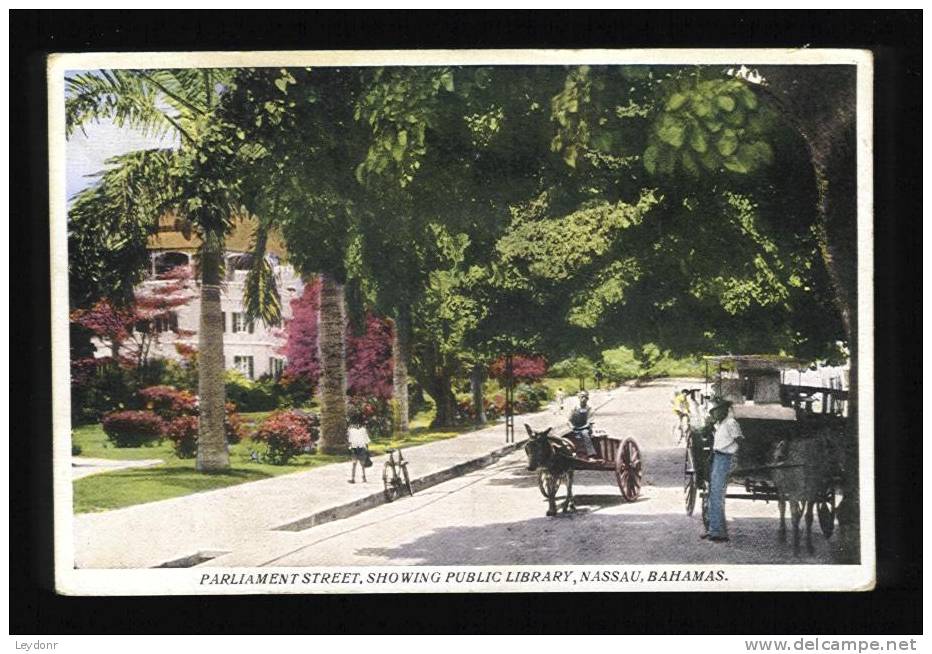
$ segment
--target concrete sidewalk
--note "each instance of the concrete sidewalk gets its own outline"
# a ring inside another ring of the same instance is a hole
[[[369,470],[369,483],[348,484],[350,463],[324,466],[307,471],[161,501],[99,513],[78,514],[74,518],[75,564],[77,568],[118,568],[187,567],[215,558],[244,545],[261,534],[270,531],[298,531],[356,514],[384,503],[381,473],[386,456],[378,456]],[[516,445],[505,445],[503,423],[449,439],[403,449],[415,492],[492,463],[521,445],[526,438],[524,422],[538,429],[565,424],[566,416],[548,410],[516,417]],[[593,405],[599,404],[598,396],[593,396]]]
[[[102,459],[83,457],[72,457],[72,478],[76,479],[92,475],[116,470],[140,467],[150,467],[164,463],[163,459],[127,460],[120,460]]]

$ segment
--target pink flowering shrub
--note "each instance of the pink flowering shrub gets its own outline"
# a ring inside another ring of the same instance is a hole
[[[194,416],[187,415],[180,416],[170,421],[165,428],[165,435],[172,443],[175,454],[180,458],[191,458],[195,456],[197,451],[198,429],[199,429],[198,418]]]
[[[181,415],[165,423],[164,434],[172,443],[175,454],[180,458],[191,458],[196,455],[199,430],[199,418],[195,415]],[[225,419],[224,424],[227,443],[232,444],[240,442],[246,433],[246,427],[234,404],[226,402],[225,409]]]
[[[196,396],[190,392],[179,390],[172,386],[161,385],[148,387],[139,391],[138,395],[142,406],[153,412],[164,420],[172,420],[181,416],[194,416],[198,413]]]
[[[254,441],[266,444],[268,449],[267,458],[271,463],[278,465],[284,465],[292,458],[312,448],[315,442],[319,437],[319,417],[297,411],[280,411],[272,414],[263,421],[252,437]]]
[[[164,423],[160,417],[150,411],[119,411],[105,415],[102,420],[102,427],[108,438],[118,447],[138,447],[163,438]]]

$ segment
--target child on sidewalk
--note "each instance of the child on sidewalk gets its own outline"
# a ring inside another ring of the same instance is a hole
[[[355,477],[357,464],[359,464],[361,470],[363,483],[367,482],[365,469],[372,466],[371,456],[367,445],[371,442],[365,427],[358,424],[351,424],[348,430],[348,445],[352,455],[352,471],[349,483],[355,483]]]

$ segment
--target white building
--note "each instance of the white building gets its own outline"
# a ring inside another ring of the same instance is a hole
[[[236,369],[252,380],[267,374],[279,376],[286,362],[282,349],[286,341],[282,326],[270,327],[258,320],[252,325],[247,324],[243,302],[244,281],[250,265],[250,253],[255,226],[255,219],[242,218],[237,220],[226,240],[225,273],[221,299],[224,324],[224,355],[227,369]],[[142,288],[171,283],[157,277],[178,266],[193,266],[200,240],[196,235],[186,234],[180,229],[180,223],[173,216],[164,216],[160,222],[159,233],[149,238],[148,247],[151,259],[150,278],[142,283]],[[199,295],[195,287],[192,300],[171,313],[167,320],[156,320],[156,328],[160,330],[158,341],[153,344],[149,358],[182,359],[176,347],[178,343],[197,348],[200,313]],[[286,253],[282,239],[270,234],[267,245],[267,256],[275,272],[284,321],[291,318],[291,302],[303,292],[302,281],[285,259]],[[99,343],[97,356],[106,356],[111,353]]]

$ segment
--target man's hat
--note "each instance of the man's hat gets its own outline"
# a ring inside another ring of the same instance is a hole
[[[587,391],[583,390],[580,390],[577,395],[577,397],[582,398],[586,398],[587,400],[589,396]]]
[[[726,409],[730,408],[733,404],[732,402],[720,397],[716,397],[711,400],[709,411],[712,411],[720,409]]]

